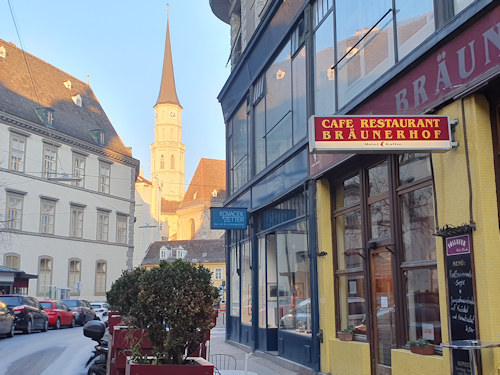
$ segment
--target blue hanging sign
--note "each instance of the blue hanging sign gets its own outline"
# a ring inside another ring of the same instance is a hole
[[[246,229],[247,225],[247,208],[221,208],[211,207],[211,217],[210,221],[211,225],[211,229]]]

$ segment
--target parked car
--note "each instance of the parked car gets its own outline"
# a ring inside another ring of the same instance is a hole
[[[0,299],[12,312],[15,318],[15,325],[17,330],[21,330],[25,333],[32,333],[33,330],[40,330],[45,333],[48,329],[48,316],[37,299],[33,297],[24,295],[2,295]]]
[[[58,329],[62,326],[67,326],[73,328],[75,325],[75,318],[73,313],[69,307],[61,301],[55,300],[44,300],[39,302],[44,309],[48,316],[49,326]]]
[[[96,314],[87,300],[79,299],[63,299],[62,302],[66,304],[70,308],[74,315],[76,323],[82,326],[87,322],[96,319]]]
[[[309,298],[304,300],[299,303],[293,308],[288,311],[285,315],[283,315],[280,321],[280,327],[283,329],[297,329],[301,331],[307,331],[307,332],[311,330],[311,299]]]
[[[109,305],[105,302],[91,302],[90,304],[98,317],[102,321],[106,323],[108,320],[108,313]]]
[[[8,308],[6,304],[0,301],[0,335],[5,335],[8,337],[13,337],[15,330],[15,318],[12,312]]]

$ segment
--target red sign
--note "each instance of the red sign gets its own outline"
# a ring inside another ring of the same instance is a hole
[[[367,152],[371,153],[376,152],[435,151],[446,151],[452,148],[450,127],[448,117],[444,116],[336,116],[332,117],[312,116],[309,121],[311,139],[309,143],[311,152]]]

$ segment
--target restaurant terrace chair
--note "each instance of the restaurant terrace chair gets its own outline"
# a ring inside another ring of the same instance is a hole
[[[214,366],[214,373],[217,374],[220,372],[217,370],[226,370],[224,369],[232,370],[236,369],[236,359],[232,355],[226,354],[211,354],[209,357],[209,362],[211,362]]]

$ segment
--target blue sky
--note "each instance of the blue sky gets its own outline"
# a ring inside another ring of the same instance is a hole
[[[150,178],[150,145],[154,139],[154,105],[158,96],[162,69],[167,17],[167,1],[153,0],[93,0],[79,1],[57,0],[10,0],[24,49],[30,53],[83,81],[90,75],[90,85],[112,123],[126,146],[132,147],[134,157],[140,160],[146,177]],[[178,96],[183,109],[183,142],[186,146],[185,163],[186,189],[201,157],[225,159],[224,124],[220,105],[216,98],[230,73],[230,68],[226,66],[230,50],[230,27],[218,19],[211,11],[208,0],[170,0],[170,30],[175,77]],[[14,43],[21,48],[7,0],[0,0],[0,38]]]

